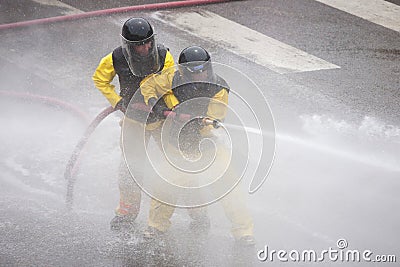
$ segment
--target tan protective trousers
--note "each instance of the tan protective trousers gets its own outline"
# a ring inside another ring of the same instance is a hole
[[[120,196],[119,204],[116,209],[116,215],[127,215],[135,217],[137,216],[140,210],[141,198],[141,190],[135,181],[132,176],[134,174],[136,180],[141,181],[144,179],[145,168],[146,164],[146,149],[149,143],[151,136],[160,148],[160,126],[161,122],[156,122],[145,127],[144,124],[125,118],[124,125],[121,130],[120,146],[125,155],[122,155],[119,170],[118,181]],[[129,166],[125,161],[125,158],[129,162]],[[131,174],[129,171],[128,166],[131,168]]]
[[[224,213],[231,223],[231,232],[234,238],[238,239],[243,236],[253,235],[253,220],[248,210],[246,203],[246,195],[239,184],[231,191],[221,199],[218,201],[223,205]],[[148,225],[164,232],[168,230],[171,225],[170,219],[174,213],[175,207],[172,205],[165,204],[155,199],[152,199],[150,205],[150,210],[149,214]],[[223,179],[227,179],[233,184],[239,179],[238,174],[230,164],[224,175]],[[229,156],[226,148],[222,145],[220,145],[217,150],[220,156],[225,157]],[[179,196],[178,196],[173,193],[168,196],[168,203],[174,204]],[[223,188],[212,187],[211,192],[219,196],[222,190],[226,190]],[[178,177],[174,177],[174,179],[181,179]],[[229,180],[234,178],[235,180]],[[159,189],[163,191],[163,188]],[[184,182],[179,184],[184,184]],[[177,153],[179,153],[177,149]]]
[[[137,183],[141,184],[141,182],[145,177],[145,168],[147,161],[146,149],[147,149],[151,136],[152,137],[160,150],[162,150],[161,139],[161,127],[162,121],[157,122],[146,126],[144,130],[144,125],[138,122],[126,119],[125,118],[124,126],[121,132],[121,148],[125,154],[122,156],[119,170],[118,180],[120,196],[119,204],[115,211],[117,215],[126,215],[136,217],[140,213],[141,197],[141,190]],[[208,215],[207,214],[206,208],[196,208],[188,210],[190,217],[194,220],[201,220]],[[132,174],[135,176],[133,180]],[[129,173],[128,165],[130,169]],[[128,164],[125,160],[129,162]]]

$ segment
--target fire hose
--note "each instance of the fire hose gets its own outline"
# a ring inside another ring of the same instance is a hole
[[[82,111],[76,107],[68,103],[62,101],[58,99],[52,97],[33,94],[29,93],[19,92],[0,90],[0,95],[2,95],[15,98],[20,99],[27,101],[33,101],[41,103],[49,106],[61,108],[69,111],[81,118],[85,121],[88,121],[88,118],[86,114]]]
[[[72,208],[73,200],[73,190],[76,179],[75,176],[77,169],[79,165],[80,156],[91,135],[102,120],[115,111],[115,109],[111,106],[109,106],[96,116],[94,120],[90,124],[86,130],[83,136],[76,146],[68,163],[63,177],[67,180],[67,187],[66,200],[67,208],[70,209]]]

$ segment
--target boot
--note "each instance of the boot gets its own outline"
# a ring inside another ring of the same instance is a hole
[[[111,220],[110,224],[111,230],[116,231],[118,231],[122,229],[127,229],[133,226],[136,216],[124,215],[117,215]]]
[[[153,227],[149,226],[148,226],[146,230],[143,233],[143,238],[149,240],[154,240],[154,239],[162,237],[165,233]]]

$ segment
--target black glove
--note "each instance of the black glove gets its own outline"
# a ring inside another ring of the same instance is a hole
[[[151,108],[153,113],[160,118],[166,118],[166,114],[165,114],[167,111],[171,111],[171,109],[170,109],[164,105],[162,105],[162,103],[155,98],[153,97],[148,100],[148,103]]]
[[[126,112],[127,108],[124,102],[124,99],[121,99],[115,106],[114,108],[115,110],[119,110],[124,113]]]

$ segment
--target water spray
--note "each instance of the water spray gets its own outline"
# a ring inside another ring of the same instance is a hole
[[[286,134],[280,133],[282,134],[276,133],[276,139],[296,145],[305,147],[309,149],[316,150],[323,153],[330,154],[338,157],[365,164],[378,167],[382,167],[396,172],[400,171],[400,169],[395,163],[391,163],[375,158],[367,157],[366,155],[362,155],[353,152],[349,150],[342,149],[315,142],[312,140],[308,140],[304,138],[297,137],[293,135]],[[228,129],[240,131],[245,131],[248,133],[258,135],[268,135],[273,134],[266,131],[259,129],[251,127],[245,127],[245,126],[226,123],[221,123],[221,127],[222,126]]]
[[[71,208],[73,200],[73,188],[75,181],[75,175],[78,168],[80,156],[83,150],[91,135],[96,128],[103,119],[113,112],[114,112],[114,108],[110,106],[104,110],[91,122],[84,135],[75,148],[73,153],[68,163],[64,176],[68,183],[67,188],[67,194],[66,199],[67,207]],[[61,108],[74,114],[85,122],[89,121],[88,116],[82,111],[78,108],[68,103],[62,101],[58,99],[47,96],[38,95],[29,93],[15,92],[0,90],[0,95],[14,98],[31,102],[37,102],[49,106],[54,107]]]

